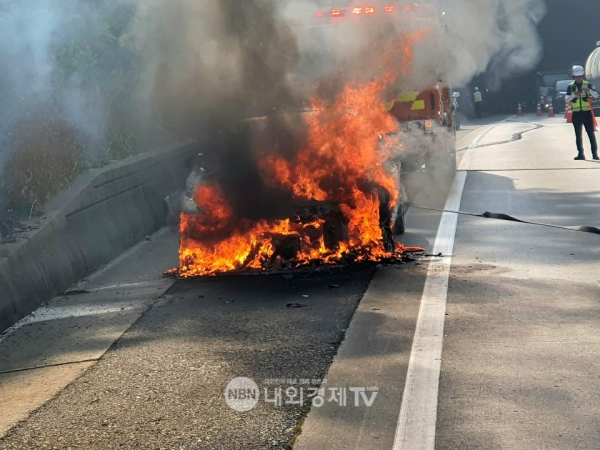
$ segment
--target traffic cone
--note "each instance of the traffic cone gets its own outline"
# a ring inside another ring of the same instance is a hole
[[[548,117],[555,117],[555,113],[553,107],[552,103],[551,105],[550,103]]]
[[[572,104],[569,103],[567,106],[566,111],[566,115],[567,123],[573,123],[573,117],[572,108]]]
[[[521,103],[519,103],[518,106],[518,110],[517,115],[519,116],[523,116],[523,112]]]
[[[589,102],[593,119],[594,123],[594,130],[597,131],[598,129],[598,123],[596,118],[594,108],[590,98],[589,101]]]
[[[539,102],[537,106],[537,111],[536,115],[538,116],[542,116],[543,115],[541,107],[541,105]]]

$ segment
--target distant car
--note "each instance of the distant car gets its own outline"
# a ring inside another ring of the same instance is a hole
[[[555,89],[555,96],[553,102],[553,107],[556,113],[564,113],[566,106],[566,99],[568,86],[574,81],[570,79],[568,80],[563,80],[556,82]]]
[[[546,71],[544,72],[538,72],[537,76],[538,78],[537,82],[538,88],[539,102],[543,111],[547,112],[549,108],[550,104],[555,104],[555,87],[557,82],[568,79],[571,76],[570,71]]]

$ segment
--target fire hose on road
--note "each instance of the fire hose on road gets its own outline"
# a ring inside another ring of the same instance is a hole
[[[569,231],[580,232],[595,234],[600,234],[600,228],[591,226],[562,226],[554,224],[549,224],[524,220],[502,213],[496,213],[487,211],[480,214],[456,210],[451,210],[421,206],[412,202],[405,202],[405,207],[431,211],[461,215],[514,222],[545,227],[561,229]],[[533,128],[516,133],[508,140],[483,144],[478,143],[470,148],[479,148],[505,144],[522,139],[524,134],[537,130],[545,126],[534,122]],[[456,151],[467,150],[465,149],[460,149]]]
[[[466,216],[476,217],[500,220],[540,226],[560,229],[577,232],[596,234],[600,235],[600,228],[589,226],[563,226],[523,220],[503,213],[496,213],[487,211],[481,214],[459,211],[447,210],[443,209],[420,206],[413,203],[407,202],[405,206],[417,209],[440,212],[444,212]]]

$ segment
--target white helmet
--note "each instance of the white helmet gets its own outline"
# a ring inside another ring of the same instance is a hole
[[[580,77],[584,76],[585,72],[584,68],[582,66],[578,65],[577,65],[573,67],[572,73],[574,77]]]
[[[479,88],[477,87],[475,87],[475,91],[479,91]]]

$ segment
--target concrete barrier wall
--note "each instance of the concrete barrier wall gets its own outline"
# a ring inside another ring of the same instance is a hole
[[[93,170],[77,178],[69,190],[61,193],[47,205],[46,219],[42,222],[41,227],[11,250],[8,257],[0,259],[0,332],[31,312],[44,302],[65,291],[75,283],[99,268],[164,225],[167,217],[167,210],[164,199],[169,194],[184,187],[186,179],[191,169],[193,157],[198,150],[197,145],[191,144],[154,155],[144,155],[114,166]]]

